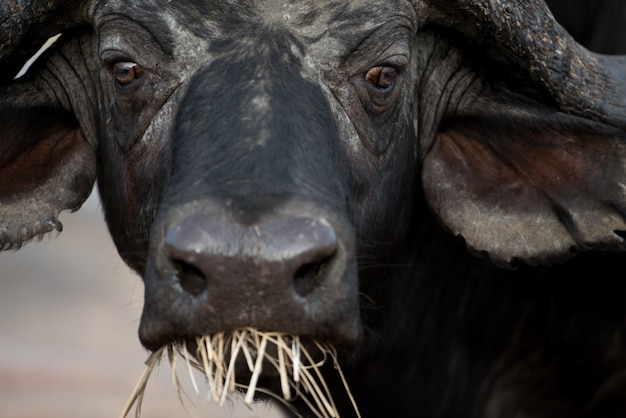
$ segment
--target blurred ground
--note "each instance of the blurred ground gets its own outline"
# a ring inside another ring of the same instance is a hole
[[[129,270],[118,256],[103,222],[98,199],[95,192],[78,213],[60,215],[65,229],[58,237],[45,237],[42,242],[32,242],[17,252],[0,252],[0,418],[109,418],[118,416],[142,371],[147,354],[138,342],[137,331],[142,304],[143,288],[140,278]],[[148,384],[141,416],[146,418],[187,417],[172,387],[170,367],[163,363]],[[275,407],[266,404],[258,405],[251,411],[241,404],[219,407],[194,395],[193,399],[199,410],[197,417],[277,418],[282,416]]]

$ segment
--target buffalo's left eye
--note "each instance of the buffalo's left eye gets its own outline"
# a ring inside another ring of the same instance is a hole
[[[136,63],[132,62],[116,62],[113,66],[113,74],[117,83],[121,86],[126,86],[130,84],[137,79],[143,76],[143,71],[141,67]]]
[[[373,85],[378,88],[384,90],[392,87],[395,82],[398,75],[398,71],[396,68],[388,66],[378,66],[370,69],[365,75],[365,80],[366,80]]]

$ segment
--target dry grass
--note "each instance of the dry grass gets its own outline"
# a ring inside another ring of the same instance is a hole
[[[236,331],[195,338],[197,349],[195,355],[190,354],[185,342],[165,346],[151,354],[146,363],[146,367],[121,414],[121,418],[126,418],[135,404],[135,418],[140,418],[142,400],[150,375],[166,350],[172,371],[173,384],[184,407],[183,394],[177,372],[177,362],[182,361],[189,374],[190,380],[196,393],[200,395],[200,390],[194,375],[194,370],[200,371],[204,376],[209,387],[207,396],[223,405],[230,395],[238,393],[245,393],[243,401],[249,405],[254,401],[256,391],[272,396],[289,406],[288,402],[297,399],[301,399],[318,418],[339,418],[340,416],[320,369],[331,358],[354,408],[355,416],[360,418],[360,414],[348,387],[338,362],[334,348],[323,343],[315,343],[312,352],[306,349],[297,336],[275,332],[262,332],[252,328],[247,328]],[[280,378],[281,393],[277,394],[257,386],[263,366],[269,364],[275,368]],[[236,365],[237,361],[245,361],[251,377],[244,382],[240,381],[241,377],[236,375]]]

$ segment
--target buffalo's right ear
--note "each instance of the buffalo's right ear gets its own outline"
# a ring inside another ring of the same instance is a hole
[[[77,210],[90,193],[96,176],[96,163],[95,150],[85,140],[74,117],[69,113],[61,109],[39,105],[30,108],[25,102],[26,96],[21,95],[25,103],[9,103],[5,96],[0,102],[0,249],[20,248],[23,243],[55,229],[60,231],[62,227],[57,215],[63,210]]]
[[[74,115],[80,114],[81,127],[94,125],[87,119],[95,113],[95,106],[88,100],[76,101],[74,97],[94,98],[95,94],[87,80],[81,40],[89,41],[89,31],[69,30],[78,27],[89,28],[89,3],[76,0],[2,0],[0,4],[0,103],[0,250],[11,248],[18,249],[23,243],[53,230],[61,230],[58,214],[64,210],[76,210],[89,195],[96,177],[96,161],[95,138],[92,131],[88,142]],[[15,73],[47,38],[67,30],[70,35],[59,47],[50,49],[40,61],[47,65],[34,65],[26,76],[19,80],[13,80]]]
[[[68,84],[85,74],[80,34],[86,31],[73,31],[62,46],[51,48],[39,62],[51,62],[50,67],[34,65],[26,76],[18,80],[13,80],[15,74],[44,41],[54,35],[76,27],[89,27],[89,3],[78,0],[5,0],[0,2],[0,94],[0,250],[19,247],[26,242],[53,230],[61,230],[58,214],[64,210],[76,210],[90,194],[96,177],[96,161],[95,138],[85,139],[75,115],[77,110],[81,115],[81,125],[86,125],[86,118],[95,113],[89,101],[75,102],[71,96],[95,97],[84,78],[68,90]]]

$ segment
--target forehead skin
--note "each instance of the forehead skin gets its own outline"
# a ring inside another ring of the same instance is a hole
[[[218,59],[239,62],[243,65],[257,65],[259,76],[264,77],[263,52],[258,47],[272,43],[258,41],[265,39],[280,39],[286,54],[292,57],[284,62],[297,62],[303,76],[320,84],[325,90],[332,107],[339,106],[331,96],[344,96],[341,91],[349,88],[346,83],[349,77],[367,72],[372,66],[381,65],[393,55],[407,55],[409,39],[417,30],[418,22],[416,9],[405,0],[390,0],[382,2],[372,0],[324,2],[318,0],[202,1],[183,0],[169,1],[113,0],[99,3],[94,13],[94,20],[99,39],[100,56],[103,61],[121,60],[138,62],[145,70],[166,75],[172,84],[180,85],[179,94],[187,89],[189,81],[198,70]],[[356,150],[359,142],[356,133],[346,121],[340,121]],[[333,94],[322,85],[332,85]]]
[[[283,31],[292,35],[307,47],[306,54],[312,56],[320,54],[340,60],[358,48],[359,44],[372,33],[387,26],[391,29],[401,26],[409,28],[414,34],[417,29],[417,18],[415,9],[408,2],[401,0],[388,0],[384,2],[371,0],[355,1],[283,0],[235,1],[159,0],[155,1],[127,0],[115,0],[99,3],[94,14],[96,26],[99,30],[108,26],[114,26],[119,36],[125,36],[124,30],[128,29],[128,35],[143,29],[162,52],[175,58],[215,51],[226,51],[233,40],[243,44],[248,39],[252,45],[264,31]],[[111,36],[106,42],[115,43]],[[191,37],[195,38],[194,45],[190,44]]]

